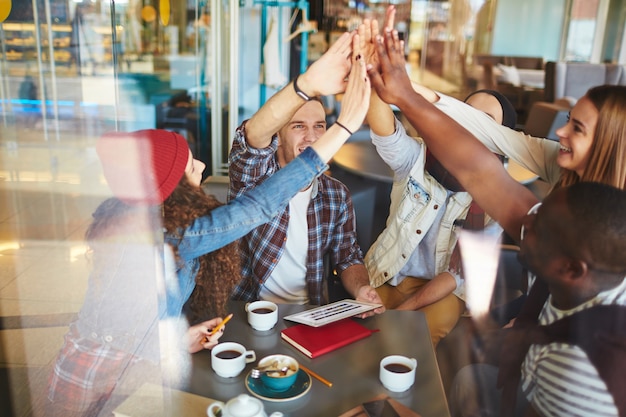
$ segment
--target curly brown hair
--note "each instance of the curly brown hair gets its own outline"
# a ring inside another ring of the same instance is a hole
[[[191,325],[214,317],[223,316],[227,313],[226,305],[234,285],[241,279],[241,267],[237,240],[215,251],[202,255],[199,259],[200,266],[196,278],[196,287],[183,309]],[[163,205],[164,226],[167,234],[175,237],[180,235],[180,231],[190,226],[195,219],[208,214],[215,208],[224,204],[211,195],[205,194],[201,188],[193,185],[183,178],[175,190],[165,201]],[[179,261],[177,248],[174,248],[177,260]]]
[[[164,236],[159,235],[164,227],[168,235],[182,237],[180,232],[192,224],[195,219],[208,214],[216,207],[224,205],[213,196],[205,194],[201,188],[193,185],[183,178],[172,194],[167,198],[162,206],[151,206],[129,205],[114,197],[106,200],[98,206],[93,215],[93,221],[87,229],[85,236],[91,247],[97,241],[122,239],[126,241],[151,243],[162,241]],[[225,315],[227,302],[234,285],[240,280],[241,271],[238,242],[235,241],[215,251],[202,255],[199,259],[199,268],[196,278],[196,286],[185,306],[184,311],[190,323],[194,324],[211,318]],[[173,247],[176,258],[176,262],[180,262],[177,247]]]

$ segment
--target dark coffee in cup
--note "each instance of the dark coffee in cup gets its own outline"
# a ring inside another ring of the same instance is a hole
[[[261,300],[262,301],[257,301],[247,304],[246,307],[248,322],[254,330],[265,331],[272,329],[277,322],[278,318],[278,306],[273,302]]]
[[[221,359],[233,359],[239,357],[242,353],[238,351],[234,350],[226,350],[215,354],[215,356]]]
[[[385,365],[384,368],[391,372],[398,373],[407,373],[411,371],[410,367],[406,365],[398,363],[392,363]]]

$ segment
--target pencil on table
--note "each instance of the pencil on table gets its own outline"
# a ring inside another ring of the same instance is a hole
[[[321,382],[329,387],[332,387],[332,383],[313,371],[304,366],[300,364],[299,367],[306,372]]]

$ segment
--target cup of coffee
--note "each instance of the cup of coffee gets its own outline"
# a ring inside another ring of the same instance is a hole
[[[255,330],[264,331],[272,329],[278,320],[278,307],[275,303],[268,301],[256,301],[246,305],[246,309],[248,316],[248,322]]]
[[[415,373],[417,365],[416,359],[398,355],[392,355],[386,357],[381,360],[379,378],[384,387],[393,392],[402,392],[408,390],[413,384],[415,380]]]
[[[211,364],[213,369],[219,376],[227,378],[231,377],[235,377],[241,373],[247,364],[256,360],[256,353],[252,350],[247,350],[243,345],[232,342],[223,342],[214,347],[211,352]]]

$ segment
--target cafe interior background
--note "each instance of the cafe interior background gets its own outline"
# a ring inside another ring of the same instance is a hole
[[[342,32],[356,28],[363,18],[381,19],[389,2],[344,0],[184,0],[0,0],[0,405],[0,415],[30,416],[37,399],[44,395],[47,373],[62,343],[63,334],[81,306],[91,266],[83,236],[95,207],[109,195],[95,150],[95,139],[105,131],[162,128],[177,131],[186,137],[196,157],[207,164],[206,176],[212,184],[224,184],[227,173],[227,155],[235,127],[257,110],[273,93],[318,58]],[[407,68],[413,79],[445,93],[461,98],[485,82],[476,58],[481,55],[542,57],[544,61],[569,61],[626,63],[625,29],[626,11],[625,0],[452,0],[448,1],[394,0],[398,11],[396,27],[406,41]],[[330,118],[337,113],[341,101],[336,97],[323,98]],[[531,88],[541,92],[541,84]]]

